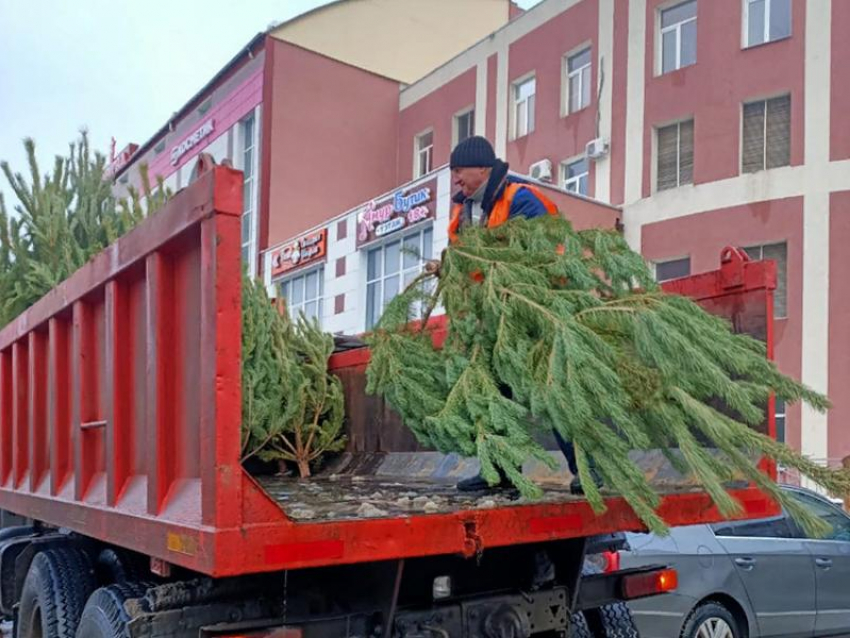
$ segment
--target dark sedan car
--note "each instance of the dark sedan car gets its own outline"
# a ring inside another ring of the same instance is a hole
[[[629,534],[630,551],[620,552],[620,563],[623,568],[649,564],[668,563],[679,571],[679,587],[675,593],[634,602],[630,606],[642,638],[753,638],[805,636],[850,636],[850,517],[828,499],[806,489],[783,486],[791,495],[812,512],[832,525],[832,532],[824,539],[808,538],[787,514],[765,519],[675,528],[667,538],[647,534]]]

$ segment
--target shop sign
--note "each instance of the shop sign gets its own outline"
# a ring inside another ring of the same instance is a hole
[[[435,217],[436,179],[428,183],[404,190],[400,190],[388,197],[370,202],[357,216],[357,247],[394,233],[418,223]]]
[[[301,237],[271,252],[272,268],[272,276],[276,276],[310,263],[318,261],[325,257],[327,245],[327,228]]]
[[[203,124],[194,132],[183,141],[172,149],[170,159],[172,165],[176,165],[180,162],[181,158],[196,146],[203,140],[214,132],[215,128],[215,123],[214,119],[210,119]]]

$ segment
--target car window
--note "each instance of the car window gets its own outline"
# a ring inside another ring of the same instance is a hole
[[[783,516],[737,522],[728,522],[712,525],[715,535],[723,537],[777,538],[792,538],[796,536],[788,522],[787,517]]]
[[[850,541],[850,518],[836,507],[829,503],[825,502],[818,498],[801,492],[793,491],[789,491],[790,495],[812,513],[820,518],[832,526],[831,532],[819,540],[829,540]]]

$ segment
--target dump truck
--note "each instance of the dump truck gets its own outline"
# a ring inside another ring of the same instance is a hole
[[[307,481],[275,474],[251,475],[240,462],[241,381],[240,372],[242,262],[240,252],[242,173],[214,165],[128,234],[115,242],[0,331],[0,503],[7,526],[0,531],[0,608],[20,638],[178,637],[523,638],[534,635],[575,636],[637,635],[622,601],[663,593],[675,587],[676,575],[664,565],[630,570],[595,569],[590,559],[616,544],[619,532],[644,528],[622,497],[606,494],[607,511],[597,515],[583,497],[570,494],[567,475],[531,465],[524,470],[544,488],[540,500],[526,501],[508,491],[471,494],[456,491],[455,481],[476,471],[475,462],[422,449],[381,398],[364,393],[369,350],[343,339],[330,364],[346,392],[348,448]],[[667,290],[690,297],[772,348],[772,296],[776,278],[773,263],[751,262],[739,249],[724,250],[718,270],[668,283]],[[659,454],[643,451],[638,458],[663,498],[658,512],[671,527],[722,519],[708,495],[691,479],[676,474]],[[752,483],[729,484],[745,518],[764,517],[779,511]],[[775,477],[775,466],[762,460],[763,471]],[[762,428],[773,433],[772,412]]]

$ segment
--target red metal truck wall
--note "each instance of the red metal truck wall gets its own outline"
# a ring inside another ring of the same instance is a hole
[[[850,191],[832,193],[830,210],[829,295],[829,381],[828,394],[834,406],[829,412],[828,447],[831,456],[843,456],[850,455],[850,360],[850,310],[850,290],[846,276],[850,271],[850,221]]]
[[[413,179],[415,137],[428,129],[433,130],[433,144],[432,167],[436,168],[444,164],[448,163],[453,141],[454,115],[468,107],[474,107],[476,90],[476,68],[473,67],[404,110],[400,112],[398,143],[398,183],[404,183]]]
[[[507,159],[513,170],[526,174],[531,164],[544,158],[550,159],[556,172],[561,162],[584,154],[586,144],[595,137],[596,113],[596,90],[591,90],[591,102],[588,107],[567,116],[562,116],[562,95],[565,89],[563,67],[564,56],[590,45],[593,57],[591,86],[596,87],[598,70],[596,42],[598,37],[598,0],[585,0],[550,20],[510,45],[508,62],[509,66],[508,78],[511,85],[533,71],[536,79],[535,114],[535,129],[546,133],[513,139],[512,131],[508,136]],[[592,196],[595,192],[594,169],[591,163],[589,179],[588,194]],[[513,105],[513,97],[509,89],[508,104]]]
[[[716,267],[716,256],[725,245],[748,246],[787,241],[787,318],[774,320],[774,329],[776,361],[782,371],[800,379],[802,363],[802,281],[803,198],[790,198],[707,212],[643,226],[641,252],[649,260],[664,260],[676,257],[690,256],[692,274],[709,271]],[[800,406],[789,406],[786,430],[786,441],[798,450],[800,443]]]
[[[740,0],[714,0],[698,3],[697,64],[656,77],[656,14],[664,0],[652,0],[647,3],[646,74],[644,142],[643,197],[651,195],[651,169],[654,127],[668,123],[693,118],[695,129],[694,183],[698,184],[734,177],[740,173],[740,135],[742,102],[791,93],[791,166],[803,164],[805,31],[805,2],[793,1],[792,36],[784,40],[742,50],[741,24],[743,5]]]
[[[281,41],[270,38],[267,43],[266,94],[264,101],[264,167],[262,179],[266,185],[268,204],[262,207],[261,249],[287,240],[366,200],[376,193],[386,192],[394,186],[396,166],[399,86],[397,81],[384,78]]]
[[[0,332],[0,507],[159,557],[178,552],[189,565],[212,560],[212,548],[200,545],[197,534],[185,535],[182,526],[236,526],[241,514],[241,472],[239,457],[240,231],[242,178],[239,172],[218,168],[203,175],[154,216],[101,253]]]

